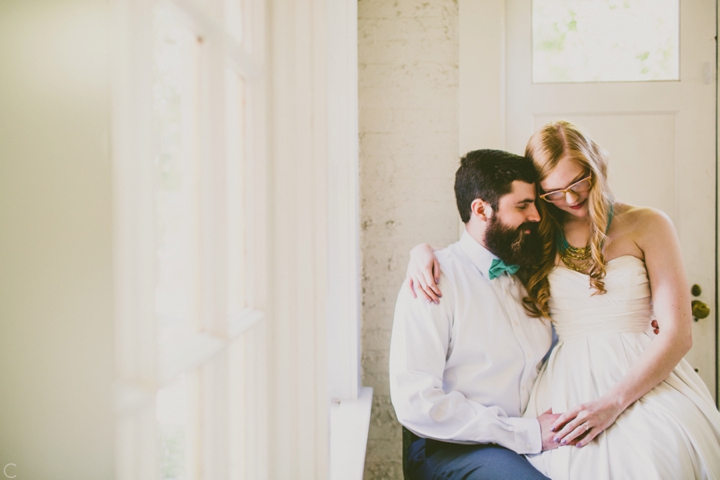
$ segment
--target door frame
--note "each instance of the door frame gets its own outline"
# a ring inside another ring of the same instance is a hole
[[[506,149],[505,87],[506,43],[506,0],[459,0],[459,89],[459,155],[478,147]],[[720,209],[718,209],[720,176],[717,159],[720,151],[720,123],[718,117],[720,110],[720,89],[718,85],[717,73],[720,57],[716,42],[716,55],[717,59],[715,80],[716,86],[716,175],[715,200],[716,206],[715,243],[716,259],[714,323],[715,331],[716,405],[720,399],[720,335],[718,317],[720,290],[718,279],[720,272],[720,255],[717,255],[720,236]],[[716,41],[717,37],[717,27],[720,22],[720,11],[716,3]]]

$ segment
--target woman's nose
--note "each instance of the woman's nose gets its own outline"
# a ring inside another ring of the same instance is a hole
[[[579,196],[579,195],[574,192],[570,190],[568,190],[565,194],[565,200],[567,204],[572,205],[578,200]]]

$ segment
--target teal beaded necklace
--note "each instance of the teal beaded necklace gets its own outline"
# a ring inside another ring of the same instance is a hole
[[[581,273],[586,273],[591,264],[591,248],[589,244],[584,247],[574,247],[569,244],[561,227],[559,228],[557,235],[558,252],[563,263],[568,268]],[[606,233],[608,232],[613,218],[614,210],[613,204],[610,203],[608,219],[608,224],[606,229]]]

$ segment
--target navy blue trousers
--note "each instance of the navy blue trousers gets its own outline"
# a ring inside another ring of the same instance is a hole
[[[523,456],[503,447],[493,444],[484,444],[464,445],[441,442],[435,440],[419,438],[410,445],[407,455],[405,468],[409,479],[417,480],[448,480],[452,479],[473,480],[550,480],[532,466]]]

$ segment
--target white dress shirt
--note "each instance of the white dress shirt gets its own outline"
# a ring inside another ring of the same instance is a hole
[[[399,422],[419,436],[454,443],[495,443],[522,454],[541,452],[542,442],[539,422],[532,418],[521,418],[543,359],[551,346],[552,335],[549,321],[527,316],[521,304],[525,291],[519,279],[506,273],[492,280],[487,276],[492,260],[497,258],[465,232],[458,242],[436,253],[442,272],[439,285],[443,293],[439,305],[420,298],[414,299],[403,287],[396,305],[390,353],[390,381],[392,402]]]

